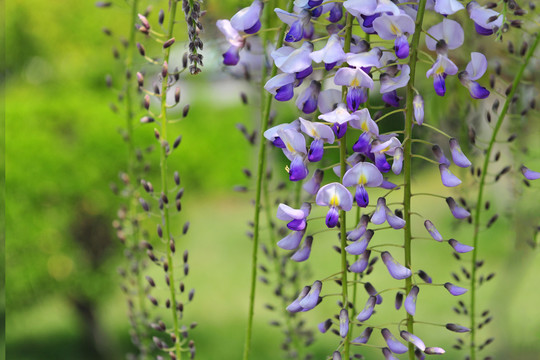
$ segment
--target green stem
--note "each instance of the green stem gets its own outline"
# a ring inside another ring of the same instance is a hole
[[[499,131],[505,118],[507,112],[526,68],[529,63],[540,40],[540,33],[538,33],[533,44],[530,47],[525,57],[525,60],[518,72],[512,84],[511,90],[507,97],[496,123],[487,149],[484,156],[484,160],[479,185],[479,189],[477,197],[474,219],[473,251],[471,263],[471,289],[470,294],[471,298],[470,319],[470,356],[471,360],[476,360],[476,346],[475,342],[476,336],[476,300],[477,270],[476,265],[478,253],[478,245],[480,222],[480,217],[483,207],[483,199],[484,189],[486,182],[486,178],[493,148]]]
[[[169,211],[168,205],[164,205],[162,212],[162,220],[164,227],[164,238],[166,239],[167,249],[168,272],[170,283],[171,309],[171,313],[173,320],[173,332],[176,338],[174,348],[177,360],[182,359],[182,350],[180,345],[181,339],[181,335],[179,330],[176,295],[175,288],[174,272],[175,266],[172,251],[169,245],[171,237]],[[168,123],[166,109],[167,111],[166,97],[168,86],[168,76],[165,76],[162,81],[161,88],[161,111],[160,115],[161,125],[161,132],[160,137],[163,141],[167,141],[167,127]],[[168,173],[167,154],[167,147],[161,146],[160,158],[161,180],[162,193],[166,195],[168,192],[168,186],[167,177]],[[177,1],[172,1],[171,3],[167,39],[172,38],[176,15]],[[169,63],[170,53],[171,46],[164,50],[164,62]]]
[[[266,149],[266,143],[262,134],[267,130],[271,106],[273,97],[271,93],[266,92],[263,97],[264,101],[264,105],[261,119],[261,123],[259,135],[259,145],[257,177],[254,217],[254,230],[252,254],[251,275],[251,284],[249,305],[248,312],[248,321],[246,329],[246,336],[243,356],[243,360],[248,360],[251,345],[256,285],[258,249],[260,219],[261,197],[264,172],[266,161],[265,157]],[[278,49],[283,45],[285,31],[288,24],[283,24],[280,29],[278,35],[275,48]],[[287,8],[288,13],[292,11],[294,3],[293,0],[289,0]],[[277,74],[277,68],[274,63],[270,76],[273,77]],[[265,24],[265,28],[269,28],[268,24]],[[268,21],[270,17],[264,18]],[[269,4],[265,6],[271,8]],[[263,43],[263,48],[267,44]]]
[[[343,308],[349,311],[348,306],[349,302],[348,297],[348,285],[347,274],[348,276],[347,261],[345,248],[347,245],[346,222],[346,211],[340,209],[340,236],[341,258],[341,271],[342,293],[342,298]],[[343,178],[347,169],[346,168],[347,149],[346,146],[346,134],[340,139],[340,183],[343,183]],[[345,36],[344,50],[347,54],[350,50],[352,35],[352,29],[353,17],[351,14],[347,14],[346,25],[347,30]],[[343,340],[343,352],[342,357],[345,359],[350,359],[350,341],[352,322],[349,322],[349,328],[346,336]],[[342,98],[345,99],[347,91],[347,87],[343,86],[342,89]]]
[[[426,0],[420,0],[417,15],[414,34],[410,45],[411,51],[409,63],[410,69],[410,79],[406,89],[406,108],[404,142],[404,162],[403,166],[404,180],[404,219],[406,223],[404,230],[404,242],[405,264],[408,268],[412,268],[411,255],[411,240],[412,236],[411,211],[411,176],[412,158],[411,154],[412,148],[412,136],[413,114],[413,100],[415,93],[414,86],[419,43],[426,4]],[[414,320],[412,315],[407,314],[407,328],[408,332],[413,333],[413,326]],[[410,343],[408,345],[409,360],[415,360],[414,345]],[[405,280],[405,286],[406,294],[409,293],[412,287],[412,279],[410,277]]]

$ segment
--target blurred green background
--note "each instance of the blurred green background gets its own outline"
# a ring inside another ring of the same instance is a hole
[[[129,11],[125,1],[116,1],[110,9],[97,9],[92,1],[7,1],[6,5],[6,71],[5,86],[6,116],[6,342],[8,359],[121,359],[131,349],[125,303],[116,269],[123,261],[123,248],[114,235],[111,224],[122,201],[109,190],[110,183],[120,184],[119,175],[126,167],[127,150],[120,133],[125,121],[108,106],[115,101],[123,79],[121,62],[112,58],[113,47],[123,52],[119,38],[127,36]],[[179,246],[191,250],[190,286],[196,287],[195,302],[186,310],[186,323],[196,321],[200,324],[193,332],[199,359],[237,359],[241,356],[248,299],[251,244],[245,235],[252,212],[251,195],[231,192],[235,184],[248,184],[240,169],[254,166],[255,151],[235,128],[236,123],[243,123],[251,130],[257,126],[257,110],[241,104],[240,91],[248,92],[250,105],[256,105],[258,90],[222,72],[218,35],[213,25],[217,19],[230,17],[239,8],[238,1],[206,1],[204,67],[200,77],[182,76],[182,106],[190,103],[190,115],[171,127],[171,134],[183,134],[183,143],[171,159],[171,169],[179,169],[186,192],[178,225],[191,220],[191,230]],[[485,220],[498,211],[501,219],[491,228],[482,233],[480,258],[486,258],[485,272],[497,272],[496,278],[480,289],[480,307],[493,310],[494,322],[480,333],[480,340],[493,336],[497,339],[485,352],[501,359],[537,359],[540,348],[540,293],[538,252],[524,243],[535,238],[530,223],[538,225],[539,188],[522,189],[519,176],[514,170],[486,192],[493,205]],[[470,100],[466,90],[453,78],[446,99],[436,98],[426,90],[426,121],[466,138],[467,124],[474,124],[482,140],[490,137],[484,119],[485,110]],[[519,131],[518,142],[500,145],[503,157],[494,170],[511,163],[515,171],[524,160],[531,168],[540,168],[538,112],[510,119],[502,134]],[[280,359],[281,333],[267,323],[276,317],[262,307],[264,303],[274,301],[271,289],[259,284],[252,359]],[[414,248],[413,261],[440,283],[451,280],[450,273],[462,266],[452,258],[449,246],[421,241]],[[418,301],[418,319],[438,323],[457,322],[466,325],[468,320],[451,312],[456,301],[440,289],[423,288]],[[413,199],[416,211],[429,215],[442,233],[470,244],[471,226],[452,221],[443,200],[421,197]],[[330,250],[336,239],[330,234],[317,236],[309,263],[314,281],[337,271],[339,258]],[[460,174],[465,180],[460,193],[442,189],[436,168],[418,167],[413,188],[474,199],[474,181],[465,171]],[[427,327],[417,331],[427,344],[447,348],[446,359],[463,358],[463,353],[451,348],[457,336],[442,329]],[[507,65],[515,60],[504,53],[504,44],[495,46],[484,38],[484,43],[471,39],[466,44]],[[333,334],[318,335],[311,349],[317,360],[331,354],[337,341]],[[315,310],[305,315],[307,326],[313,328],[337,308],[331,297]],[[135,143],[143,149],[154,143],[152,126],[135,126]],[[396,286],[383,269],[378,267],[369,280],[379,288]],[[388,293],[378,315],[379,322],[398,318],[392,309],[393,297]],[[273,150],[276,183],[285,179],[283,155]],[[291,121],[296,115],[292,108],[280,105],[276,122]],[[150,179],[155,180],[159,154],[151,153],[144,158],[150,165]],[[522,106],[538,94],[525,88],[516,107]],[[148,1],[153,21],[166,2]],[[186,36],[182,20],[176,30],[177,43]],[[398,234],[385,234],[384,242],[401,242]],[[511,82],[514,67],[505,67],[503,78]],[[105,86],[105,75],[112,74],[113,90]],[[178,64],[183,52],[181,43],[173,56]],[[468,54],[456,54],[462,66],[469,60]],[[528,78],[538,74],[537,62],[528,73]],[[422,222],[418,217],[415,230],[423,234]],[[112,30],[113,37],[103,35],[104,26]],[[430,81],[423,79],[421,87],[430,88]],[[359,303],[364,303],[364,292],[359,290]],[[153,219],[146,226],[154,231]],[[366,350],[368,360],[374,353]]]

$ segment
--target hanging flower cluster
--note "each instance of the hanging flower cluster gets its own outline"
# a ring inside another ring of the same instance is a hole
[[[448,282],[437,284],[422,270],[414,271],[410,263],[402,265],[389,250],[376,250],[369,246],[381,224],[391,229],[411,231],[410,216],[404,216],[403,211],[410,213],[410,204],[387,202],[387,195],[400,189],[403,182],[410,187],[410,170],[404,174],[404,163],[415,156],[405,144],[415,140],[409,130],[384,133],[379,129],[379,121],[399,113],[413,113],[414,127],[426,125],[423,96],[414,87],[413,69],[416,65],[419,48],[424,46],[435,54],[423,52],[423,60],[429,58],[431,66],[424,75],[433,79],[434,92],[439,96],[445,96],[447,76],[456,74],[473,99],[486,99],[491,93],[478,82],[487,71],[487,58],[479,52],[471,52],[469,63],[461,64],[451,52],[461,47],[465,40],[464,31],[455,14],[468,11],[478,33],[484,35],[494,34],[503,21],[497,12],[472,2],[466,7],[457,0],[424,0],[416,1],[366,0],[328,1],[296,0],[290,12],[275,7],[274,13],[287,27],[283,46],[271,50],[269,59],[279,71],[263,85],[265,90],[282,103],[296,98],[295,105],[303,115],[287,123],[277,125],[264,132],[264,137],[284,154],[290,162],[286,169],[290,182],[302,181],[307,201],[298,209],[282,203],[277,210],[278,219],[285,221],[290,232],[277,243],[281,249],[292,251],[291,260],[308,261],[313,243],[313,236],[307,236],[311,213],[316,211],[312,204],[325,208],[325,224],[329,229],[346,227],[341,220],[356,206],[363,212],[354,227],[346,228],[346,239],[342,239],[341,256],[356,255],[357,260],[343,271],[361,274],[372,271],[374,261],[369,257],[377,252],[394,280],[406,280],[406,286],[396,294],[396,309],[400,309],[403,301],[406,314],[415,316],[417,299],[421,285],[440,286],[454,296],[463,295],[468,290]],[[261,30],[260,21],[263,5],[259,0],[255,0],[250,7],[241,10],[229,20],[218,20],[217,25],[228,41],[229,48],[223,55],[223,64],[233,66],[252,59],[246,40]],[[336,325],[345,349],[351,344],[366,344],[374,328],[367,327],[358,338],[351,339],[352,324],[362,324],[373,316],[376,306],[382,302],[382,297],[369,282],[364,284],[368,295],[363,311],[353,314],[356,304],[342,303],[337,324],[330,319],[320,324],[319,329],[324,332]],[[417,156],[437,165],[443,186],[456,187],[462,182],[451,170],[452,165],[466,169],[471,163],[455,138],[447,135],[451,161],[445,155],[441,146],[432,143],[435,160]],[[387,346],[381,349],[386,360],[413,348],[422,355],[445,353],[440,347],[426,347],[419,337],[398,327],[397,332],[410,346],[405,345],[395,338],[390,329],[382,328],[381,335]],[[316,280],[309,286],[305,286],[286,309],[293,313],[313,310],[322,300],[324,280]],[[429,219],[425,219],[425,228],[434,240],[449,244],[456,253],[470,252],[473,248],[454,239],[445,240]],[[468,219],[471,214],[450,196],[445,199],[455,219]],[[383,115],[374,113],[368,99],[380,97],[388,108],[397,108]],[[400,93],[405,88],[413,89],[411,106],[403,108]],[[432,11],[436,20],[426,31],[421,28],[425,10]],[[340,163],[327,166],[328,153],[340,147]],[[469,330],[457,324],[445,324],[448,331],[463,332]],[[386,189],[387,193],[374,199],[374,188]],[[354,139],[353,146],[346,147],[347,138]],[[341,350],[333,354],[333,359],[341,359]],[[354,33],[352,25],[361,27],[362,32]],[[421,42],[420,30],[426,33]],[[351,284],[341,283],[343,289]]]

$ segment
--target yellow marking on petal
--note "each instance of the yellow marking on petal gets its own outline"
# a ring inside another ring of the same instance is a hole
[[[444,70],[443,66],[440,65],[436,70],[436,74],[439,75],[443,74],[445,72],[445,68]]]
[[[315,128],[312,128],[311,130],[311,134],[313,137],[317,137],[318,135],[318,134]]]
[[[397,35],[401,32],[399,28],[394,25],[394,23],[392,23],[390,24],[390,28],[391,32],[395,35]]]
[[[358,185],[363,185],[367,183],[367,179],[365,175],[363,174],[361,174],[358,181]]]
[[[387,147],[379,151],[381,152],[382,153],[383,153],[389,150],[390,148],[390,146]]]
[[[288,151],[292,153],[295,153],[295,151],[291,144],[289,143],[287,143],[286,146]]]
[[[367,123],[367,121],[363,121],[361,124],[361,128],[364,132],[368,132],[369,130]]]
[[[355,76],[350,84],[351,87],[359,87],[359,81]]]
[[[285,170],[288,174],[290,171],[290,170],[289,166],[286,165],[285,168]]]
[[[340,202],[338,197],[335,193],[330,200],[330,201],[329,205],[335,207],[339,206],[339,202]]]

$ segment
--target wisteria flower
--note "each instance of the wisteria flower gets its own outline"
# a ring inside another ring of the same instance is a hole
[[[404,306],[407,312],[408,313],[413,316],[415,315],[417,298],[419,291],[419,287],[415,285],[411,289],[404,302]]]
[[[452,50],[458,48],[463,44],[464,40],[464,33],[463,29],[459,23],[453,20],[445,18],[442,22],[433,26],[428,30],[428,34],[432,36],[426,36],[425,42],[428,49],[432,51],[435,51],[437,47],[437,43],[443,39],[448,49]]]
[[[520,169],[524,177],[528,180],[535,180],[540,179],[540,172],[538,172],[531,170],[525,166],[523,164]]]
[[[415,120],[418,125],[422,125],[424,121],[424,101],[421,95],[417,94],[416,94],[413,100],[414,116]]]
[[[407,65],[403,65],[401,68],[401,73],[397,76],[393,77],[387,73],[381,74],[380,78],[380,82],[381,86],[380,89],[380,93],[385,93],[393,91],[406,86],[410,79],[410,67]]]
[[[306,219],[309,214],[312,206],[308,203],[304,203],[300,209],[295,209],[283,203],[278,206],[277,214],[276,217],[281,220],[288,221],[287,227],[291,230],[296,231],[301,231],[305,229],[307,225]]]
[[[387,207],[386,203],[386,199],[383,197],[379,197],[376,208],[371,218],[371,222],[376,225],[383,224],[386,220],[392,228],[397,229],[402,229],[405,225],[405,221],[401,218],[396,215]]]
[[[413,334],[403,330],[400,333],[401,337],[408,342],[412,343],[414,345],[419,349],[423,352],[426,348],[426,347],[423,341],[419,338]]]
[[[309,11],[305,10],[301,10],[299,14],[289,13],[281,9],[277,8],[274,11],[281,21],[282,21],[290,26],[290,28],[285,37],[285,41],[290,42],[297,42],[303,39],[310,39],[313,35],[314,31],[313,24],[310,23],[311,17]]]
[[[439,54],[436,61],[432,67],[427,71],[426,75],[429,79],[429,77],[433,77],[433,83],[436,94],[440,96],[445,96],[446,90],[445,79],[447,75],[453,75],[457,74],[458,70],[457,66],[445,55]]]
[[[321,188],[317,194],[316,199],[317,206],[329,206],[329,210],[326,217],[326,225],[330,228],[336,227],[339,217],[339,210],[349,211],[352,207],[352,201],[353,201],[351,193],[340,183],[335,182],[326,185]]]
[[[305,139],[302,134],[295,130],[289,129],[279,130],[278,135],[283,142],[285,146],[282,150],[287,157],[291,162],[289,170],[289,179],[292,181],[298,181],[304,179],[308,174],[308,169],[304,162],[304,159],[307,154]]]
[[[381,330],[381,333],[385,340],[388,347],[393,353],[400,354],[407,352],[408,348],[395,338],[389,329],[385,328]]]
[[[464,168],[466,168],[472,165],[472,164],[468,158],[466,157],[462,151],[458,142],[456,138],[450,138],[449,143],[450,149],[453,161],[457,166]]]
[[[407,278],[411,276],[412,274],[411,270],[404,266],[398,263],[391,255],[388,251],[384,251],[381,255],[381,257],[389,272],[392,277],[397,280],[402,280]]]
[[[394,47],[396,56],[401,59],[407,58],[409,55],[409,45],[407,37],[415,32],[415,22],[408,14],[388,15],[384,13],[382,15],[373,21],[373,28],[382,39],[387,40],[395,40],[395,44]]]
[[[371,163],[367,162],[360,162],[346,172],[343,178],[343,185],[348,186],[356,186],[355,199],[359,207],[366,207],[369,203],[369,198],[368,193],[365,187],[377,187],[383,182],[383,176],[377,167]]]
[[[424,223],[424,225],[426,229],[429,233],[432,238],[437,241],[442,242],[443,240],[443,238],[439,232],[430,220],[426,220]]]
[[[368,342],[371,335],[373,331],[373,329],[372,327],[368,327],[364,329],[364,330],[359,336],[351,341],[351,343],[355,343],[364,344]]]
[[[456,176],[452,173],[450,172],[449,167],[448,165],[444,164],[440,164],[439,167],[442,182],[444,186],[449,187],[455,187],[461,184],[461,180]]]
[[[346,133],[347,127],[347,123],[352,120],[358,119],[358,115],[350,114],[343,103],[339,103],[334,110],[328,113],[322,114],[317,118],[333,124],[334,131],[339,139]]]
[[[223,61],[225,65],[233,66],[239,63],[240,57],[239,53],[244,46],[245,40],[231,24],[230,20],[218,20],[216,23],[217,28],[225,35],[226,39],[230,45],[229,49],[223,54]]]
[[[459,206],[456,202],[452,197],[449,197],[445,199],[454,217],[458,219],[464,219],[470,216],[470,212],[469,212],[465,209]]]
[[[264,86],[265,90],[274,95],[275,99],[279,101],[287,101],[293,98],[294,94],[294,86],[296,79],[295,75],[291,73],[283,73],[275,76],[267,81],[267,82]]]
[[[311,178],[311,179],[305,182],[302,187],[305,191],[312,195],[316,195],[320,188],[323,180],[324,174],[324,173],[321,169],[316,169]]]
[[[321,85],[320,82],[313,80],[307,88],[297,96],[296,105],[300,110],[306,114],[312,113],[317,109],[318,99],[319,94],[321,89]]]
[[[319,63],[324,62],[326,70],[331,70],[332,68],[346,59],[346,55],[344,51],[342,46],[340,37],[336,34],[332,34],[329,38],[325,47],[318,51],[314,51],[309,55],[314,62]]]
[[[312,44],[308,42],[304,42],[298,49],[288,46],[284,46],[271,52],[271,56],[274,60],[276,66],[285,73],[295,73],[298,79],[308,76],[312,71],[310,54],[313,48]]]
[[[486,36],[493,34],[496,30],[502,26],[503,22],[503,16],[497,12],[491,9],[481,6],[475,1],[471,1],[467,6],[467,10],[470,18],[474,21],[475,25],[475,29],[478,34]]]
[[[250,6],[243,9],[237,12],[230,20],[232,27],[239,31],[243,31],[247,34],[253,34],[259,31],[261,27],[261,23],[259,19],[262,11],[263,5],[260,0],[255,0]]]
[[[468,88],[471,96],[475,99],[484,99],[488,97],[490,93],[487,89],[478,84],[475,80],[477,80],[483,76],[487,69],[487,62],[486,57],[482,54],[474,51],[471,55],[471,60],[468,64],[465,71],[462,71],[458,76],[461,83]]]
[[[365,250],[361,255],[358,260],[353,263],[349,268],[349,271],[356,273],[361,273],[365,271],[369,264],[369,260],[371,252],[370,250]]]
[[[455,0],[437,0],[434,6],[434,10],[438,13],[445,16],[454,14],[455,13],[463,9],[464,9],[464,7],[459,1]]]
[[[357,315],[356,319],[361,322],[364,322],[368,320],[372,315],[373,314],[377,299],[376,296],[370,296],[367,301],[363,310]]]
[[[372,230],[369,230],[356,241],[346,247],[345,248],[345,252],[346,251],[350,254],[355,255],[359,255],[363,254],[366,250],[369,243],[374,233]]]
[[[474,247],[463,244],[454,239],[450,239],[448,242],[457,253],[466,253],[471,251],[474,250]]]
[[[455,296],[457,296],[465,294],[468,290],[462,287],[457,286],[451,283],[448,282],[444,284],[444,286],[448,291],[451,294]]]
[[[301,128],[302,132],[314,139],[310,145],[308,156],[308,160],[311,162],[316,162],[321,160],[324,152],[323,147],[324,143],[333,144],[335,139],[334,133],[330,127],[321,123],[313,122],[300,118]]]
[[[273,145],[279,148],[284,148],[286,147],[283,141],[279,136],[279,132],[282,130],[290,129],[298,132],[300,129],[300,122],[297,120],[289,123],[280,124],[269,129],[265,131],[263,135],[267,140],[271,141]]]

